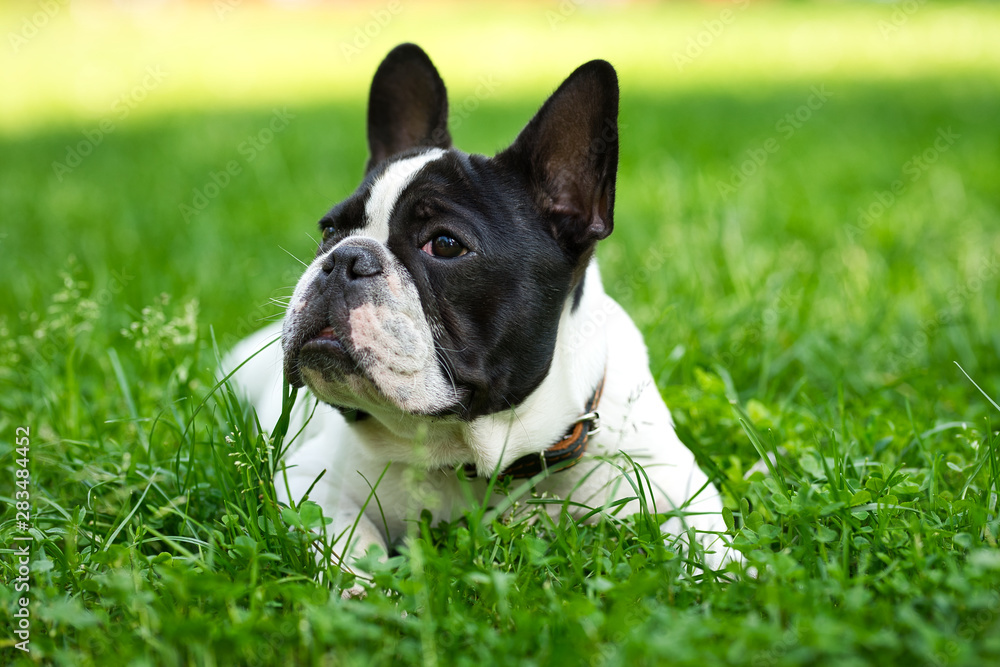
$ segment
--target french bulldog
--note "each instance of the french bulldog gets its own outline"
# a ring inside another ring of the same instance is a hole
[[[458,516],[470,501],[495,505],[524,484],[536,495],[572,500],[564,505],[576,517],[635,514],[643,506],[666,517],[661,530],[687,551],[688,528],[694,527],[705,567],[716,568],[732,557],[721,536],[725,530],[720,495],[675,433],[671,416],[650,373],[643,337],[625,311],[603,291],[594,247],[612,233],[619,144],[617,122],[620,89],[611,64],[597,59],[578,67],[553,93],[510,146],[492,157],[462,152],[451,145],[446,87],[428,56],[414,44],[393,48],[377,69],[370,90],[367,119],[368,160],[360,186],[319,220],[322,242],[294,290],[283,321],[243,340],[229,356],[229,369],[250,357],[232,379],[265,425],[276,423],[282,410],[283,375],[292,386],[308,388],[293,410],[288,434],[300,434],[289,447],[276,483],[278,498],[287,503],[317,502],[329,520],[334,554],[347,567],[374,545],[387,553],[407,532],[407,523],[424,510],[445,521]],[[642,485],[635,461],[650,479],[643,503],[634,485]],[[563,510],[559,503],[544,505],[553,514]],[[264,347],[280,334],[281,344]]]

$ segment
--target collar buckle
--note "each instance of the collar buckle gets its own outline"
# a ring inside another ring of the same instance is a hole
[[[577,418],[573,423],[574,425],[583,423],[590,422],[590,427],[587,432],[587,436],[593,436],[601,431],[600,413],[596,410],[592,410]]]
[[[497,475],[499,479],[523,479],[530,478],[554,466],[562,464],[555,472],[559,472],[575,465],[585,454],[589,438],[601,431],[600,415],[597,409],[604,387],[606,374],[601,379],[586,407],[587,411],[572,422],[566,435],[558,442],[541,452],[526,455],[515,461]],[[468,478],[477,477],[475,466],[467,463],[464,470]]]

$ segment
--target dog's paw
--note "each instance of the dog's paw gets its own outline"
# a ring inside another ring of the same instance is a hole
[[[345,600],[351,600],[349,599],[360,600],[366,598],[368,590],[357,582],[350,587],[342,589],[341,594],[341,598]]]

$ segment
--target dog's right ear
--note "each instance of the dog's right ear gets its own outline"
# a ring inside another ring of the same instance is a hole
[[[446,88],[434,65],[424,51],[414,44],[404,43],[394,48],[385,58],[376,71],[370,91],[368,110],[368,140],[370,155],[366,168],[366,173],[387,158],[411,148],[424,147],[450,148],[451,139],[447,126],[448,106]]]

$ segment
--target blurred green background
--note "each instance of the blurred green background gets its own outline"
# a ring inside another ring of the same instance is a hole
[[[506,145],[553,88],[579,63],[597,57],[609,59],[620,71],[622,146],[616,233],[601,249],[609,291],[624,302],[647,333],[661,380],[672,373],[668,354],[680,343],[697,364],[721,363],[738,377],[741,390],[778,391],[770,381],[786,372],[785,391],[802,375],[826,391],[845,381],[863,392],[925,370],[929,361],[958,360],[968,369],[996,372],[1000,165],[1000,8],[993,4],[579,3],[441,3],[71,2],[5,4],[0,14],[8,44],[0,53],[0,205],[4,287],[0,297],[7,335],[31,333],[30,313],[44,311],[71,260],[112,333],[164,292],[179,301],[198,298],[202,332],[211,325],[227,345],[279,311],[268,300],[286,294],[314,247],[314,220],[357,185],[365,157],[364,110],[369,80],[383,54],[400,41],[416,41],[429,52],[450,88],[452,130],[458,147],[488,154]],[[644,256],[667,258],[644,271]]]
[[[992,3],[562,2],[103,2],[35,0],[0,5],[0,459],[13,452],[15,426],[32,426],[35,657],[65,664],[216,664],[320,660],[366,665],[422,661],[437,655],[415,639],[439,636],[443,661],[523,663],[552,656],[610,664],[640,664],[666,656],[680,664],[805,664],[868,664],[992,664],[1000,654],[996,544],[997,413],[954,364],[956,360],[991,396],[1000,391],[1000,6]],[[621,88],[621,151],[615,233],[598,248],[607,290],[633,315],[649,345],[651,366],[683,438],[721,487],[760,577],[725,586],[679,577],[678,562],[625,553],[600,528],[585,532],[588,547],[539,527],[556,587],[532,587],[541,570],[514,549],[484,559],[475,548],[428,548],[421,559],[394,564],[394,594],[347,605],[306,580],[311,557],[282,545],[289,531],[256,525],[258,478],[230,464],[234,419],[206,397],[214,381],[213,332],[222,348],[276,317],[316,243],[315,220],[358,185],[366,157],[364,118],[369,80],[384,53],[403,40],[424,46],[450,87],[452,133],[461,149],[489,154],[507,145],[552,90],[582,61],[605,57],[619,69]],[[773,480],[743,475],[760,457],[744,429],[744,413],[780,455],[791,505]],[[514,566],[510,612],[483,583]],[[620,563],[613,589],[592,587],[610,552]],[[342,657],[344,627],[367,639],[364,650]],[[0,524],[5,545],[18,530],[9,502]],[[14,609],[15,592],[2,584],[0,609]],[[0,567],[10,582],[15,562],[4,553]]]
[[[4,286],[0,301],[9,329],[31,333],[23,314],[44,310],[71,256],[112,332],[162,293],[200,300],[200,322],[231,342],[277,311],[267,300],[286,293],[314,246],[313,221],[357,185],[365,157],[364,110],[369,80],[383,54],[400,41],[416,41],[429,52],[450,88],[455,143],[468,151],[491,153],[507,144],[561,79],[584,60],[602,56],[619,68],[622,88],[622,149],[616,234],[600,251],[610,289],[638,317],[660,366],[678,342],[762,388],[784,368],[820,381],[885,382],[923,367],[934,354],[995,372],[998,217],[1000,170],[1000,8],[993,4],[717,3],[258,3],[249,1],[84,3],[6,3],[0,13],[8,43],[0,52],[0,205]],[[651,248],[669,259],[650,274],[635,267]],[[903,185],[884,212],[879,205],[895,180]],[[933,148],[940,131],[957,136],[941,152]],[[946,309],[948,322],[928,327]]]

